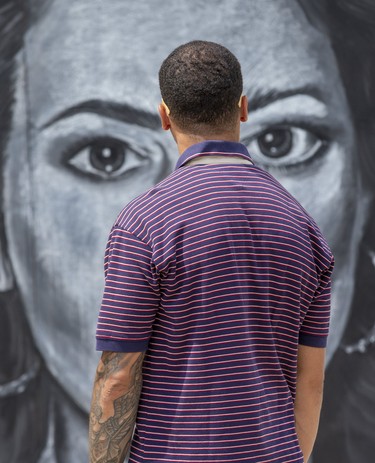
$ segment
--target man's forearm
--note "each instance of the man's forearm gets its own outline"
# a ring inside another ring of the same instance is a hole
[[[141,368],[144,355],[137,353],[113,353],[107,352],[103,355],[98,367],[95,380],[90,415],[89,443],[90,463],[122,463],[130,447],[137,411],[142,382]]]
[[[300,446],[304,456],[305,463],[307,462],[312,452],[315,441],[317,435],[323,396],[322,388],[319,387],[315,388],[307,381],[300,380],[297,386],[297,391],[294,408],[295,410],[295,416],[296,430]]]
[[[300,446],[304,456],[305,463],[307,462],[312,452],[313,447],[317,434],[323,395],[325,355],[325,349],[323,348],[299,345],[298,349],[296,395],[294,407],[296,430]]]

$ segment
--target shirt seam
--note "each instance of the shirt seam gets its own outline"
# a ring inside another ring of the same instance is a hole
[[[150,245],[147,243],[135,233],[121,226],[116,223],[112,228],[112,232],[116,229],[118,229],[131,235],[134,237],[148,248],[152,254],[152,249]]]
[[[153,251],[150,245],[147,243],[135,233],[127,229],[116,223],[113,225],[111,233],[112,232],[116,229],[127,233],[135,238],[139,241],[145,246],[147,247],[151,254],[152,257],[153,255]],[[157,277],[160,278],[161,274],[160,270],[155,262],[153,262],[154,265],[157,273]]]

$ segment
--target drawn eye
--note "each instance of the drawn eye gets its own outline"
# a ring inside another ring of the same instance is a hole
[[[91,141],[78,149],[74,155],[69,157],[67,164],[82,173],[108,180],[114,179],[120,177],[125,173],[142,166],[147,162],[147,158],[138,151],[125,142],[118,140],[109,138],[105,138]]]
[[[296,127],[288,127],[276,126],[271,127],[256,135],[244,140],[244,144],[248,147],[250,154],[253,155],[255,161],[262,165],[275,167],[295,165],[306,161],[316,155],[322,148],[326,146],[326,142],[310,131]]]

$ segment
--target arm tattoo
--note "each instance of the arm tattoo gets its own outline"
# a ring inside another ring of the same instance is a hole
[[[126,353],[104,352],[96,373],[90,417],[89,443],[90,441],[90,463],[122,463],[130,447],[142,384],[142,364],[145,353]],[[110,388],[110,380],[121,371],[127,371],[126,380]]]

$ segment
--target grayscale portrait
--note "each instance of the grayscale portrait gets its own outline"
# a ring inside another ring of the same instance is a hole
[[[109,231],[117,214],[125,204],[166,176],[174,168],[178,155],[172,138],[161,130],[157,109],[160,99],[157,76],[162,59],[178,45],[193,39],[211,40],[227,46],[241,61],[245,92],[249,99],[249,121],[243,125],[241,141],[247,146],[256,164],[272,173],[304,206],[321,228],[335,256],[331,327],[327,356],[326,395],[313,462],[371,463],[375,450],[375,273],[374,224],[375,128],[375,4],[370,0],[186,0],[136,2],[125,0],[1,0],[0,5],[0,148],[1,152],[0,277],[0,347],[0,462],[17,463],[87,462],[87,421],[93,378],[98,359],[95,349],[95,330],[104,282],[103,257]]]

